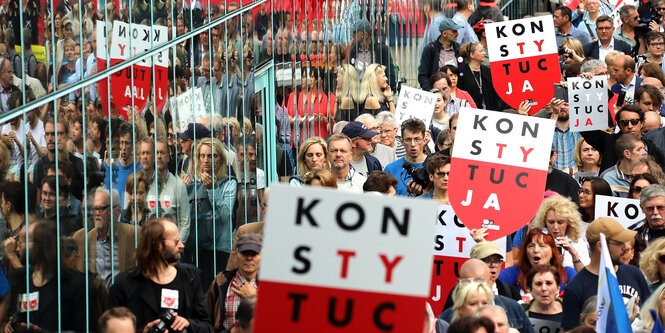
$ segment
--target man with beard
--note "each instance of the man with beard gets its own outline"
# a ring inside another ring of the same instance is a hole
[[[128,307],[136,317],[136,328],[141,331],[158,324],[160,315],[168,311],[173,311],[174,320],[172,325],[168,327],[168,331],[210,332],[212,327],[204,306],[204,298],[201,288],[198,269],[190,265],[179,263],[180,251],[184,248],[176,224],[168,218],[158,218],[147,222],[141,231],[141,239],[135,252],[136,262],[135,268],[127,272],[123,272],[117,276],[115,284],[111,286],[109,294],[109,304],[111,308],[122,306]]]
[[[615,120],[616,124],[619,128],[620,132],[611,134],[599,130],[580,132],[586,142],[601,153],[602,159],[600,170],[601,174],[605,170],[616,165],[619,159],[615,150],[616,140],[622,135],[627,133],[635,135],[642,139],[646,146],[646,150],[654,159],[659,165],[665,165],[665,156],[662,150],[657,147],[652,141],[642,138],[642,128],[644,125],[644,114],[638,104],[630,104],[622,107],[615,115]]]
[[[590,246],[591,259],[589,264],[579,272],[566,286],[564,290],[563,307],[563,315],[561,326],[564,330],[569,330],[580,325],[580,315],[583,303],[590,297],[596,295],[598,289],[599,267],[602,254],[601,250],[600,233],[605,235],[610,256],[615,269],[620,291],[626,303],[632,297],[637,296],[636,302],[640,305],[651,295],[644,276],[636,266],[620,264],[621,257],[628,249],[625,243],[633,241],[636,232],[627,229],[614,219],[606,217],[601,217],[590,223],[586,231],[586,237]]]
[[[112,209],[110,204],[110,193],[107,189],[98,187],[94,190],[89,199],[93,203],[94,229],[87,232],[88,242],[88,261],[86,265],[84,256],[80,256],[77,267],[78,271],[85,272],[98,273],[106,283],[107,287],[111,286],[113,279],[118,273],[126,271],[133,267],[134,261],[132,257],[135,244],[135,228],[142,229],[132,225],[118,222],[121,214],[120,201],[117,191],[113,190],[114,200]],[[79,253],[85,253],[85,239],[86,229],[82,228],[72,235],[78,245]],[[113,223],[111,223],[111,208],[113,212]]]
[[[662,218],[665,213],[665,185],[654,184],[642,189],[640,196],[640,207],[645,215],[645,219],[630,226],[629,229],[637,232],[634,245],[635,253],[635,262],[639,262],[640,254],[650,243],[661,237],[665,236],[665,220]]]
[[[558,100],[554,100],[552,103],[552,112],[550,118],[556,120],[555,132],[552,149],[557,152],[557,157],[554,163],[554,168],[560,170],[575,167],[574,154],[574,149],[577,142],[581,137],[580,132],[572,132],[569,125],[569,104],[566,102]]]
[[[132,126],[128,123],[122,122],[118,128],[117,133],[112,133],[112,137],[119,137],[119,151],[118,160],[110,166],[108,165],[106,160],[104,161],[105,175],[104,186],[108,189],[115,188],[120,195],[118,199],[122,200],[117,204],[122,204],[124,199],[125,187],[128,176],[133,173],[142,169],[141,165],[135,164],[133,137],[132,132]],[[114,187],[110,187],[112,183]]]
[[[258,268],[261,260],[262,238],[261,234],[255,233],[248,233],[240,236],[237,243],[236,260],[238,268],[218,274],[206,293],[206,309],[213,319],[215,332],[230,328],[235,324],[238,307],[242,299],[256,295],[258,286]]]

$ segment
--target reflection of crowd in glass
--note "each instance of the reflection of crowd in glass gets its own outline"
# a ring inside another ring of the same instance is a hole
[[[425,332],[531,332],[542,327],[580,331],[595,329],[597,280],[601,251],[599,234],[604,232],[624,300],[635,331],[650,331],[655,323],[648,310],[653,309],[665,321],[659,302],[665,295],[665,221],[665,153],[663,67],[665,0],[651,0],[637,8],[627,5],[619,8],[620,28],[608,16],[614,9],[606,0],[586,0],[575,10],[564,7],[552,9],[563,77],[607,75],[611,100],[622,96],[624,105],[615,106],[606,131],[570,132],[569,103],[558,98],[538,107],[525,100],[517,109],[510,109],[493,87],[484,25],[505,19],[495,2],[430,0],[415,9],[402,2],[369,2],[353,0],[276,3],[271,8],[264,3],[175,44],[168,53],[168,99],[200,90],[206,115],[184,122],[176,103],[159,108],[152,86],[144,109],[118,104],[98,80],[12,117],[0,127],[0,234],[3,239],[0,293],[5,299],[0,314],[5,332],[25,328],[29,311],[32,329],[85,331],[158,327],[165,320],[172,330],[250,332],[259,286],[258,274],[265,212],[268,206],[267,171],[275,161],[279,181],[294,187],[323,186],[349,192],[415,197],[449,206],[448,183],[456,178],[450,174],[459,112],[468,107],[553,119],[556,123],[544,197],[535,217],[507,239],[507,249],[485,240],[487,229],[470,230],[476,243],[454,286],[444,286],[449,293],[441,314],[428,313]],[[167,26],[170,40],[244,8],[236,2],[206,5],[199,1],[133,1],[104,2],[63,0],[45,3],[10,0],[0,11],[0,114],[53,94],[98,73],[97,30],[117,22]],[[436,95],[430,126],[417,119],[399,120],[399,89],[407,83]],[[629,226],[596,214],[596,195],[636,198],[646,219]],[[409,83],[404,55],[416,58],[418,69]],[[272,60],[275,80],[266,84],[265,67]],[[418,46],[407,41],[417,36]]]

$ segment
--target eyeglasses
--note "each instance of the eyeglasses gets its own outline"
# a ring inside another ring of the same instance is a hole
[[[413,143],[418,143],[424,139],[425,138],[404,138],[402,141],[408,144]]]
[[[450,172],[436,172],[436,176],[439,178],[443,178],[444,177],[449,176]]]
[[[659,12],[665,11],[665,7],[659,7],[655,8],[656,11]]]
[[[656,42],[658,43],[653,43],[649,44],[650,46],[659,47],[663,47],[665,46],[665,42]]]
[[[665,211],[665,205],[660,205],[656,206],[645,206],[644,208],[645,212],[650,213],[656,212],[654,211],[657,210],[661,212]]]
[[[639,19],[639,14],[638,16],[632,17],[632,20],[638,21]]]
[[[386,134],[386,135],[390,133],[391,132],[395,131],[395,128],[387,130],[380,129],[377,129],[377,132],[380,134]]]
[[[491,259],[493,258],[488,257],[481,260],[486,264],[489,265],[495,264],[496,265],[500,265],[503,263],[503,259],[497,258]]]
[[[620,242],[615,240],[609,239],[607,239],[608,246],[609,245],[611,244],[617,246],[622,247],[626,244],[624,242]]]
[[[633,118],[635,119],[624,120],[620,120],[618,121],[619,125],[624,126],[628,126],[629,123],[635,126],[636,125],[641,121],[639,118]]]
[[[599,31],[609,31],[615,29],[612,27],[597,27],[595,28]]]
[[[632,186],[630,190],[634,193],[641,193],[641,191],[646,187],[636,186]]]
[[[95,212],[102,212],[110,207],[110,205],[105,205],[107,206],[103,206],[93,207],[93,208]]]
[[[579,195],[583,194],[588,195],[592,195],[592,192],[589,190],[579,189],[578,192]]]

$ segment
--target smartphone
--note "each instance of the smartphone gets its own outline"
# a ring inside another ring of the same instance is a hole
[[[538,102],[535,102],[531,99],[527,99],[526,101],[530,106],[534,106],[538,105]]]
[[[621,91],[618,93],[618,97],[616,105],[620,107],[624,105],[625,101],[625,97],[626,93],[625,91]]]
[[[560,84],[554,84],[554,97],[557,99],[562,100],[566,102],[569,102],[568,97],[568,88],[563,86]]]

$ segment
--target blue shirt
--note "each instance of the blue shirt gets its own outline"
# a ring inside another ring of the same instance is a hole
[[[125,191],[126,183],[128,176],[134,172],[134,163],[127,166],[123,166],[118,162],[114,163],[112,169],[104,161],[105,174],[104,187],[110,190],[111,188],[109,184],[112,182],[115,188],[118,192],[120,201],[118,204],[124,207],[124,195]],[[141,164],[136,164],[136,171],[142,170]],[[114,202],[113,205],[117,205]]]
[[[502,270],[499,274],[498,279],[505,283],[516,287],[521,292],[521,288],[518,284],[518,280],[520,271],[518,266],[511,266]],[[571,281],[577,273],[574,268],[566,266],[565,269],[566,271],[567,281]],[[564,290],[565,284],[561,282],[560,292]]]
[[[563,132],[558,126],[555,126],[553,148],[557,153],[557,157],[554,163],[554,169],[563,170],[567,168],[571,168],[575,166],[574,157],[574,149],[576,144],[581,138],[580,132],[572,132],[569,125]]]
[[[453,21],[462,26],[462,28],[458,30],[459,34],[457,40],[460,45],[470,42],[479,42],[478,38],[470,24],[469,25],[468,20],[458,13],[456,13],[452,18]]]
[[[562,34],[560,30],[556,29],[555,35],[556,35],[557,46],[561,46],[563,40],[567,37],[573,37],[578,40],[584,45],[590,43],[591,39],[588,34],[579,29],[578,29],[571,25],[570,29],[567,34]],[[578,55],[581,56],[583,55]]]
[[[407,189],[407,185],[412,178],[411,177],[402,166],[405,162],[405,158],[403,157],[387,165],[384,170],[385,172],[389,173],[398,180],[397,185],[395,185],[396,194],[399,196],[409,196],[409,193]],[[412,168],[414,169],[423,167],[423,163],[411,163]]]

